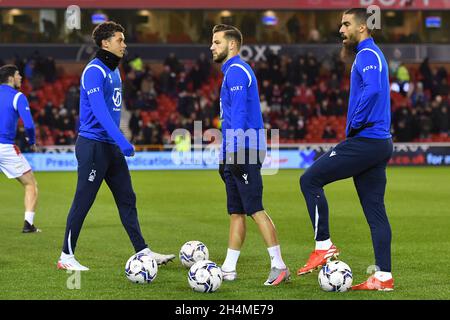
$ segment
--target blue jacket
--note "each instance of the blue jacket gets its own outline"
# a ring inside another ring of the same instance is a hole
[[[6,84],[2,84],[0,87],[0,143],[7,144],[14,144],[17,128],[17,124],[19,117],[22,119],[28,139],[28,143],[31,145],[35,144],[35,128],[27,99],[25,95]]]
[[[264,129],[263,120],[260,105],[258,89],[258,84],[254,73],[250,66],[237,55],[228,60],[223,64],[222,69],[224,76],[220,94],[220,118],[222,121],[222,133],[223,137],[222,150],[222,156],[229,152],[236,152],[240,149],[249,149],[266,150],[265,132],[259,129]]]
[[[386,139],[391,137],[390,131],[391,119],[390,96],[389,73],[388,65],[383,54],[371,37],[360,42],[357,47],[357,53],[351,71],[350,93],[346,129],[346,135],[348,135],[351,128],[358,129],[370,123],[374,125],[360,131],[356,136],[379,139]]]
[[[133,150],[132,146],[121,132],[119,128],[122,103],[122,87],[119,69],[111,70],[99,59],[95,58],[86,66],[81,76],[80,99],[80,120],[79,135],[89,139],[95,140],[112,144],[117,144],[125,155],[129,155]]]

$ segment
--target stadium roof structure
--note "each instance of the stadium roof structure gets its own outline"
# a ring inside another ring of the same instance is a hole
[[[13,8],[65,8],[71,5],[78,5],[81,9],[88,8],[102,9],[109,8],[134,9],[253,9],[257,10],[278,9],[319,9],[346,9],[354,7],[367,7],[371,5],[376,5],[383,9],[408,10],[450,10],[450,0],[260,0],[256,1],[252,0],[229,0],[225,1],[211,0],[196,0],[192,1],[178,0],[112,0],[37,0],[0,0],[0,7]]]

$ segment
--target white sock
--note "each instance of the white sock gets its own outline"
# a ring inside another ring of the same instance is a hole
[[[225,260],[221,267],[222,270],[225,271],[234,271],[236,270],[236,266],[240,253],[240,251],[231,249],[228,248],[227,253],[227,255]]]
[[[73,253],[72,255],[70,254],[65,254],[63,251],[62,253],[61,251],[60,260],[62,260],[74,257]]]
[[[328,240],[320,241],[316,241],[315,250],[328,250],[332,245],[331,239],[326,239]]]
[[[281,256],[281,252],[280,245],[278,245],[271,247],[267,248],[271,261],[271,268],[275,267],[279,269],[284,269],[287,267],[286,266]]]
[[[35,212],[27,211],[25,213],[25,220],[31,225],[33,225]]]
[[[377,279],[381,281],[386,281],[392,279],[392,274],[389,272],[376,271],[374,275],[376,279]]]

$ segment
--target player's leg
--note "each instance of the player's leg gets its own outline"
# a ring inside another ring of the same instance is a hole
[[[234,250],[240,251],[245,240],[246,234],[246,215],[242,213],[231,213],[230,216],[230,222],[229,237],[228,248]]]
[[[226,257],[221,267],[223,274],[223,279],[226,281],[231,281],[237,279],[237,274],[236,267],[240,252],[246,237],[246,215],[242,213],[231,213],[230,216],[229,237],[228,242],[228,247]]]
[[[384,200],[386,184],[386,167],[389,157],[386,160],[366,171],[354,177],[354,181],[364,213],[370,228],[375,258],[375,262],[377,269],[374,275],[366,282],[353,288],[356,290],[392,290],[394,285],[391,270],[391,239],[392,237],[390,224],[386,212]],[[382,148],[379,152],[383,152]]]
[[[24,198],[25,214],[25,218],[23,230],[24,233],[37,232],[42,231],[34,226],[34,221],[35,211],[37,203],[38,197],[38,193],[37,182],[34,175],[31,170],[21,176],[16,179],[23,185],[25,193]]]
[[[304,196],[314,231],[314,238],[316,242],[315,250],[311,254],[306,264],[298,270],[297,274],[300,275],[306,274],[321,267],[328,260],[339,255],[339,251],[333,244],[330,237],[329,228],[329,213],[328,204],[323,187],[328,184],[335,181],[351,177],[360,173],[380,159],[366,148],[367,142],[359,138],[351,138],[340,143],[334,148],[323,155],[313,163],[313,165],[307,169],[300,179],[301,190]]]
[[[157,253],[150,250],[144,240],[139,223],[138,218],[136,204],[136,196],[133,189],[130,173],[124,156],[118,147],[109,145],[108,152],[111,162],[105,176],[105,180],[109,187],[114,197],[122,223],[133,245],[135,252],[140,252],[145,250],[146,253],[153,255],[159,265],[172,261],[176,257],[173,254],[167,255]]]
[[[359,175],[354,177],[354,181],[363,210],[370,228],[375,256],[375,261],[380,270],[386,272],[391,272],[391,230],[385,207],[384,200],[386,182],[385,165],[373,168]]]
[[[265,210],[262,210],[251,215],[252,218],[256,223],[265,243],[270,257],[271,265],[271,270],[267,279],[264,285],[277,285],[284,281],[290,281],[290,273],[289,269],[284,262],[282,258],[281,252],[281,248],[279,243],[275,226],[272,220]]]
[[[265,243],[268,248],[280,245],[279,244],[276,231],[275,226],[272,220],[266,212],[265,210],[261,210],[251,215],[251,217],[255,222],[257,224],[259,231],[262,236]]]
[[[105,180],[113,195],[119,212],[122,223],[129,237],[136,252],[140,251],[147,247],[141,231],[137,215],[136,198],[132,185],[130,173],[125,158],[118,148],[112,145],[109,151],[111,158],[111,164],[105,176]]]
[[[290,276],[290,272],[282,258],[280,245],[278,241],[277,234],[274,223],[264,209],[262,200],[263,192],[263,183],[261,173],[261,163],[256,164],[250,164],[240,165],[243,171],[238,175],[234,175],[233,178],[239,191],[240,196],[244,207],[244,211],[255,221],[266,245],[269,255],[271,263],[271,271],[265,285],[277,285],[284,281],[289,280]]]
[[[22,230],[25,233],[39,232],[42,231],[34,226],[34,218],[36,205],[38,197],[37,182],[32,172],[31,167],[26,159],[20,151],[18,147],[12,144],[0,144],[0,170],[4,172],[9,179],[17,179],[24,187],[25,194],[24,197],[25,213],[24,226]]]
[[[242,246],[245,240],[246,232],[246,217],[239,193],[232,174],[228,165],[225,165],[223,176],[223,180],[225,185],[227,200],[227,210],[230,216],[229,236],[227,254],[225,259],[221,267],[223,274],[223,279],[226,281],[234,281],[237,277],[237,273],[236,268]]]
[[[379,285],[388,289],[393,289],[393,282],[391,272],[391,229],[385,208],[384,201],[385,187],[386,185],[385,164],[373,168],[359,175],[354,177],[354,181],[363,210],[370,228],[375,257],[375,263],[377,267],[374,277],[380,282]],[[354,289],[369,289],[365,285],[355,286]]]
[[[95,199],[109,164],[109,159],[105,151],[106,144],[78,136],[75,149],[78,165],[78,177],[76,191],[67,219],[66,228],[62,252],[58,264],[58,268],[62,269],[77,270],[82,271],[89,269],[81,265],[74,259],[74,254],[78,238],[84,221]]]
[[[34,212],[37,204],[38,197],[38,193],[37,182],[34,175],[32,171],[31,170],[18,177],[17,180],[23,185],[25,192],[24,201],[25,211],[32,212]]]

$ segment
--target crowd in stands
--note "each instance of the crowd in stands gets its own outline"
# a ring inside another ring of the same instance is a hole
[[[251,63],[258,79],[261,107],[266,129],[279,129],[281,143],[329,142],[334,143],[345,138],[345,127],[349,86],[348,67],[335,54],[320,62],[312,55],[294,57],[269,55],[266,61]],[[139,56],[133,56],[122,64],[124,108],[130,113],[128,124],[131,142],[137,145],[155,145],[170,144],[173,130],[183,128],[193,131],[194,121],[202,121],[203,130],[220,127],[219,114],[219,99],[222,76],[219,68],[212,64],[210,57],[202,55],[195,61],[181,63],[174,54],[170,54],[159,68],[144,63]],[[431,67],[427,59],[419,67],[407,66],[394,60],[391,64],[391,77],[392,133],[396,142],[412,142],[449,141],[449,75],[444,67]],[[37,140],[39,145],[69,145],[75,142],[78,127],[79,75],[58,74],[53,58],[43,58],[38,53],[26,59],[16,58],[15,62],[24,76],[22,91],[27,95],[36,125]],[[24,131],[20,127],[17,144],[26,150]]]
[[[289,44],[322,43],[337,43],[340,39],[337,27],[312,26],[294,13],[287,19],[275,26],[262,24],[258,14],[247,12],[238,19],[239,13],[232,19],[223,18],[222,23],[236,25],[245,35],[246,43],[278,43]],[[91,29],[82,23],[81,29],[74,29],[67,33],[64,21],[60,20],[56,22],[43,18],[38,21],[32,18],[32,14],[25,14],[13,19],[13,23],[0,20],[0,43],[74,43],[78,44],[91,42]],[[209,44],[211,40],[211,29],[219,21],[214,21],[207,17],[203,19],[194,18],[195,13],[190,12],[190,30],[171,28],[172,23],[167,23],[170,29],[162,31],[156,31],[151,29],[148,24],[137,23],[134,15],[124,17],[123,25],[127,25],[126,38],[129,43],[147,43],[190,44],[194,43]],[[416,44],[425,42],[426,32],[418,26],[412,31],[404,31],[400,28],[390,32],[385,31],[373,33],[377,43],[403,43]],[[183,12],[176,13],[171,12],[172,20],[187,19]],[[314,20],[319,21],[324,18],[320,12],[313,12]],[[440,40],[434,39],[445,44],[447,38],[443,36]],[[442,32],[436,28],[435,32]],[[160,17],[161,21],[165,19]]]
[[[252,64],[258,79],[261,105],[266,129],[280,129],[280,143],[328,142],[333,143],[344,139],[349,87],[350,83],[346,66],[336,54],[323,61],[319,61],[312,55],[294,57],[271,55],[264,61]],[[166,59],[162,72],[156,76],[149,67],[136,70],[133,66],[133,59],[125,68],[126,78],[124,88],[128,109],[134,113],[129,125],[133,133],[133,142],[148,144],[170,143],[170,133],[176,128],[186,128],[192,131],[194,121],[201,120],[204,130],[218,126],[219,101],[221,73],[218,69],[212,67],[209,59],[202,55],[196,62],[183,65],[173,54]],[[392,118],[393,122],[391,131],[396,142],[412,142],[449,141],[449,75],[444,67],[431,68],[427,58],[419,67],[407,66],[400,62],[396,64],[394,60],[390,66],[392,90],[391,95]]]
[[[0,43],[69,43],[78,44],[91,42],[90,34],[92,30],[86,29],[81,30],[75,29],[69,32],[60,32],[65,26],[60,24],[56,25],[51,21],[42,18],[42,27],[39,27],[39,22],[32,22],[29,16],[26,22],[10,24],[0,22]],[[307,43],[330,42],[335,41],[336,35],[329,36],[321,33],[317,28],[308,34],[300,29],[300,25],[298,20],[290,19],[288,25],[282,27],[277,31],[265,27],[256,20],[254,16],[246,16],[243,20],[241,27],[242,31],[246,34],[246,43],[268,42],[287,43],[293,44],[298,43]],[[123,24],[132,26],[126,34],[127,41],[135,43],[155,43],[188,44],[197,43],[208,44],[211,40],[211,30],[216,23],[207,18],[205,21],[198,21],[198,33],[186,32],[182,30],[170,30],[166,32],[153,31],[149,28],[141,28],[134,24],[134,20]],[[257,29],[259,29],[260,36],[257,40]]]
[[[38,145],[69,145],[75,143],[78,128],[79,84],[79,75],[59,75],[56,66],[54,59],[51,57],[43,57],[36,51],[33,55],[27,58],[15,57],[13,63],[18,66],[20,73],[23,77],[21,90],[27,97],[34,120],[36,128],[36,136]],[[26,151],[28,147],[25,138],[25,133],[23,127],[18,127],[17,143],[21,149]]]

